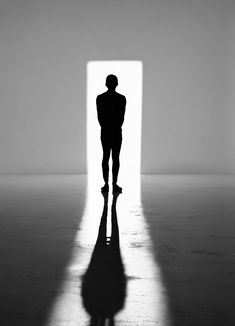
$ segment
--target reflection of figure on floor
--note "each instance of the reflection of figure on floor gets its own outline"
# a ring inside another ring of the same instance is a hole
[[[103,151],[102,168],[105,185],[101,188],[102,192],[109,192],[109,186],[108,182],[109,176],[109,161],[111,151],[112,155],[113,164],[112,168],[113,184],[113,192],[122,192],[122,188],[117,185],[118,174],[120,165],[119,158],[121,148],[122,140],[122,125],[124,121],[125,110],[126,104],[126,97],[116,92],[116,88],[118,84],[118,78],[114,75],[108,75],[106,79],[106,85],[108,90],[102,94],[98,95],[96,100],[98,119],[99,123],[101,127],[101,140]]]
[[[119,194],[115,193],[113,196],[111,221],[112,223],[111,237],[107,238],[106,233],[108,202],[108,194],[103,194],[104,198],[104,206],[100,224],[99,231],[95,247],[87,270],[83,277],[82,286],[82,297],[84,307],[91,317],[90,326],[104,326],[106,321],[108,320],[108,326],[114,326],[114,315],[123,308],[126,294],[126,279],[120,251],[119,240],[119,231],[116,210],[116,202]]]

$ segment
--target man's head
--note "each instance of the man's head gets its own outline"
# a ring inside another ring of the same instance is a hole
[[[115,90],[118,84],[118,80],[116,76],[111,74],[112,75],[108,75],[106,78],[106,85],[109,91],[110,90]]]

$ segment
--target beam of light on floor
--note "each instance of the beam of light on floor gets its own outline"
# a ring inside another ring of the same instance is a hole
[[[142,76],[142,63],[138,61],[114,61],[88,62],[87,97],[87,146],[88,168],[88,185],[85,211],[75,239],[70,262],[65,271],[64,279],[53,307],[47,326],[66,326],[91,325],[89,316],[84,307],[81,294],[82,280],[93,255],[96,242],[103,208],[103,198],[99,190],[102,184],[100,131],[97,119],[95,100],[97,95],[105,91],[105,79],[108,74],[117,74],[119,85],[117,91],[125,95],[127,99],[127,104],[125,120],[123,128],[123,144],[121,152],[121,158],[120,183],[123,188],[123,193],[119,197],[117,203],[117,217],[119,229],[121,255],[124,266],[127,283],[127,292],[124,308],[115,315],[115,325],[127,325],[134,326],[139,325],[148,326],[153,325],[168,326],[168,314],[165,293],[160,271],[154,260],[153,249],[146,222],[143,214],[140,197],[140,175],[141,129]],[[109,199],[107,235],[111,236],[111,211],[112,195],[110,192]]]
[[[160,270],[154,259],[153,248],[143,213],[140,198],[140,188],[136,187],[139,181],[135,180],[133,186],[129,186],[125,193],[120,195],[117,202],[117,217],[119,226],[121,255],[124,266],[127,279],[127,294],[124,309],[119,312],[115,317],[115,325],[129,325],[134,326],[139,325],[148,326],[153,325],[166,326],[170,325],[168,320],[169,314],[167,308],[167,302]],[[92,187],[88,187],[86,206],[84,214],[74,244],[70,262],[65,271],[64,278],[60,289],[49,318],[47,326],[67,326],[90,325],[90,317],[84,308],[81,292],[82,277],[86,271],[92,256],[98,233],[101,216],[103,208],[103,196]],[[109,201],[108,218],[110,221],[110,207],[113,195],[109,194]]]

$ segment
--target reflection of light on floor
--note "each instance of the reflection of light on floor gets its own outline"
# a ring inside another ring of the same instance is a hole
[[[119,196],[117,204],[117,213],[120,235],[120,242],[122,257],[125,267],[125,272],[128,278],[127,289],[127,294],[125,308],[115,316],[115,325],[156,325],[165,326],[170,324],[167,321],[167,316],[166,301],[160,271],[155,262],[153,257],[151,240],[149,236],[146,222],[145,222],[140,201],[140,184],[138,178],[129,178],[123,186],[123,193]],[[74,248],[72,254],[71,261],[65,272],[63,283],[60,290],[49,319],[48,326],[68,326],[89,325],[89,317],[83,307],[80,293],[81,281],[81,277],[87,269],[96,240],[103,207],[103,196],[93,188],[91,183],[88,188],[86,209],[74,243]],[[108,218],[110,218],[110,208],[112,197],[110,193]]]

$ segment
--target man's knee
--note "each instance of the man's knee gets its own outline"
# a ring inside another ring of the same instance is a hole
[[[112,155],[112,159],[114,164],[119,164],[119,155]]]
[[[107,165],[109,161],[110,155],[103,155],[102,163],[103,165]]]

